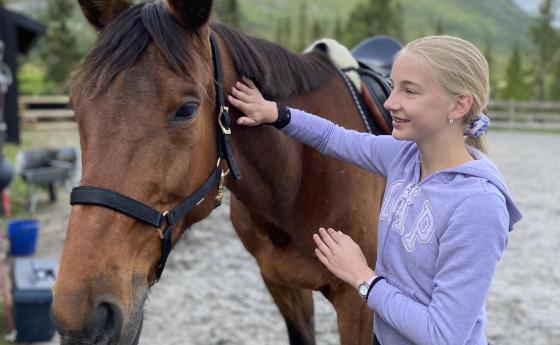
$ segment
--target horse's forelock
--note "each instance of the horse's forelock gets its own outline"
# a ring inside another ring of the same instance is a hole
[[[189,45],[193,41],[194,33],[188,33],[171,15],[161,2],[151,2],[138,4],[124,11],[116,18],[100,33],[94,46],[74,75],[72,82],[72,93],[79,87],[84,93],[94,96],[109,88],[119,73],[135,64],[141,57],[151,42],[155,44],[171,69],[177,74],[185,77],[189,76],[189,68],[195,60],[194,53]]]

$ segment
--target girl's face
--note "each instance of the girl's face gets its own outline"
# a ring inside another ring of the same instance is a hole
[[[432,138],[438,137],[450,131],[448,117],[453,109],[455,102],[452,96],[437,82],[434,70],[413,55],[405,52],[397,57],[394,63],[391,75],[392,93],[384,104],[385,108],[390,111],[393,118],[393,130],[392,134],[396,139],[413,141],[420,143]],[[458,127],[460,121],[455,121]]]

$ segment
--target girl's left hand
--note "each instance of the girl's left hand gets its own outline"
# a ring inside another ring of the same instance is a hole
[[[353,241],[351,237],[341,232],[330,228],[326,230],[320,227],[319,234],[314,234],[313,238],[318,248],[315,249],[316,254],[321,262],[335,275],[342,280],[356,288],[363,282],[373,277],[375,273],[372,269],[368,267],[367,261],[360,247]]]

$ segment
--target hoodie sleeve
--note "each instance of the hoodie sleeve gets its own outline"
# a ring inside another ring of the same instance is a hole
[[[509,217],[503,196],[493,192],[481,192],[466,199],[458,206],[449,221],[448,226],[441,236],[434,280],[434,288],[431,302],[427,305],[423,305],[395,287],[384,281],[379,282],[371,291],[368,306],[384,320],[415,344],[465,344],[485,303],[497,263],[506,247],[509,222]]]
[[[405,142],[395,140],[392,136],[386,135],[377,136],[370,134],[346,129],[320,117],[295,109],[290,109],[291,115],[290,123],[282,129],[284,133],[316,149],[320,152],[353,164],[382,176],[387,176],[390,164],[394,161]]]

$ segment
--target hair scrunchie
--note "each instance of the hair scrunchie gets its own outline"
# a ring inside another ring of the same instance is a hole
[[[484,114],[483,113],[479,113],[477,117],[471,122],[468,124],[464,131],[464,135],[477,138],[483,135],[487,128],[488,128],[490,121],[488,117]]]

